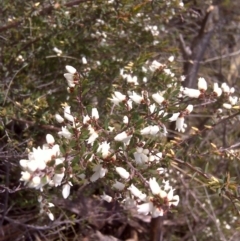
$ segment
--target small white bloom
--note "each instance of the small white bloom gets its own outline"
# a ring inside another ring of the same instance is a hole
[[[175,121],[177,120],[180,114],[179,111],[178,113],[174,113],[172,116],[172,117],[169,118],[169,120],[170,122]]]
[[[65,67],[68,72],[68,73],[73,74],[74,74],[78,71],[73,67],[68,65],[66,66]]]
[[[132,100],[130,98],[127,102],[127,106],[130,111],[132,108]]]
[[[173,62],[174,60],[174,56],[170,56],[168,59],[169,62]]]
[[[176,121],[176,128],[175,129],[179,132],[184,132],[185,131],[184,124],[184,117],[178,117]]]
[[[138,205],[137,204],[137,209],[138,213],[145,215],[147,215],[147,214],[152,212],[153,210],[153,203],[151,202],[147,202],[149,203],[145,203]]]
[[[72,185],[72,184],[73,183],[69,182],[68,183],[63,185],[62,191],[62,195],[65,200],[69,195],[70,193],[70,189]]]
[[[131,139],[132,135],[128,135],[125,130],[124,132],[120,133],[114,137],[114,140],[117,141],[125,143],[127,145],[128,145]]]
[[[27,169],[29,160],[27,160],[23,159],[19,161],[20,164],[23,169]]]
[[[73,74],[69,73],[65,73],[64,76],[67,81],[68,85],[70,88],[74,88],[75,87],[75,83]]]
[[[112,98],[109,100],[115,105],[119,105],[119,103],[124,102],[122,101],[126,100],[126,95],[124,95],[121,93],[117,91],[116,91],[112,94]]]
[[[112,201],[112,197],[106,194],[105,193],[105,192],[102,193],[104,194],[100,196],[101,198],[109,203]]]
[[[134,158],[137,165],[141,165],[145,164],[148,160],[148,156],[142,152],[139,152],[138,150],[133,154],[134,156]]]
[[[31,176],[31,174],[27,171],[23,171],[25,172],[21,172],[21,176],[22,175],[20,180],[26,182],[28,182],[30,180]]]
[[[156,135],[159,131],[160,130],[159,126],[155,125],[154,126],[150,126],[146,127],[140,131],[141,135]]]
[[[123,118],[123,122],[124,124],[128,124],[129,120],[127,116],[124,116]]]
[[[98,138],[99,135],[98,134],[95,130],[90,124],[88,127],[88,128],[90,136],[89,137],[87,140],[87,143],[93,145],[94,141]]]
[[[87,64],[87,59],[84,57],[82,57],[82,62],[83,64]]]
[[[154,178],[150,178],[149,183],[151,191],[153,194],[154,195],[155,195],[159,194],[161,190],[159,185],[156,181],[156,180],[155,176]]]
[[[66,128],[68,127],[62,127],[62,131],[58,132],[58,135],[61,136],[62,136],[67,139],[71,139],[72,135],[72,133]]]
[[[113,185],[114,188],[120,191],[121,191],[125,188],[125,184],[121,183],[122,182],[115,181],[115,183]]]
[[[207,83],[205,79],[201,77],[199,78],[198,79],[198,88],[199,90],[203,90],[206,91],[207,89]]]
[[[27,169],[31,172],[35,172],[38,168],[39,167],[39,163],[35,160],[32,160],[28,162],[27,165]]]
[[[143,201],[145,201],[147,196],[145,195],[147,194],[143,194],[134,184],[131,184],[131,185],[128,189],[131,193],[133,195],[137,198],[138,198]]]
[[[90,181],[93,182],[97,181],[98,179],[104,177],[107,171],[107,169],[103,168],[101,164],[98,164],[93,167],[93,171],[96,172],[90,177]]]
[[[128,179],[130,175],[130,173],[123,168],[121,167],[116,167],[115,169],[120,176],[124,179]]]
[[[103,158],[109,157],[107,156],[110,154],[109,151],[110,147],[110,143],[107,143],[107,141],[103,141],[105,142],[102,142],[99,146],[97,150],[97,152],[101,152]]]
[[[187,106],[185,110],[188,112],[189,115],[193,110],[193,104],[192,106],[191,104]]]
[[[232,109],[232,105],[228,103],[224,103],[223,106],[225,109]]]
[[[59,173],[55,173],[52,180],[55,186],[56,187],[60,185],[61,185],[62,180],[64,177],[64,172],[62,173],[57,174]]]
[[[156,103],[157,102],[160,106],[165,100],[165,98],[163,97],[161,92],[158,92],[154,94],[153,93],[152,97]]]
[[[143,100],[143,96],[141,96],[137,94],[135,94],[137,93],[133,91],[132,94],[129,95],[129,98],[134,102],[137,104],[141,104],[141,103]]]
[[[99,119],[99,114],[97,108],[92,108],[92,118],[96,120]]]
[[[149,107],[149,110],[151,114],[155,112],[156,108],[156,106],[154,102],[153,105],[152,103]]]
[[[55,114],[55,118],[58,123],[60,123],[64,122],[64,118],[60,115],[59,114]]]
[[[225,93],[229,94],[230,92],[230,87],[226,84],[228,83],[223,82],[225,83],[222,83],[221,87],[224,93]]]
[[[71,108],[70,106],[66,106],[64,109],[64,118],[68,120],[69,121],[74,123],[75,122],[74,119],[73,115],[71,115],[70,107]]]
[[[90,122],[90,117],[87,115],[83,117],[83,124],[88,124],[89,120]]]
[[[54,221],[54,215],[49,211],[48,210],[47,214],[50,220],[53,221]]]
[[[200,90],[188,88],[186,86],[183,91],[183,93],[186,97],[187,96],[191,98],[199,98],[199,97],[201,94]]]
[[[154,60],[150,66],[149,67],[150,71],[154,72],[161,67],[165,66],[159,62],[155,60]]]
[[[222,95],[222,90],[218,85],[218,83],[214,83],[213,87],[213,91],[217,96],[218,97]]]
[[[231,105],[236,105],[238,101],[238,97],[236,96],[229,96],[229,101]]]
[[[161,167],[156,169],[158,170],[157,171],[159,175],[161,175],[165,173],[166,171],[166,169]]]
[[[55,140],[54,138],[51,134],[47,134],[46,137],[46,142],[49,144],[54,144]]]
[[[56,47],[55,48],[54,46],[53,50],[59,57],[62,53],[62,50],[61,50]]]

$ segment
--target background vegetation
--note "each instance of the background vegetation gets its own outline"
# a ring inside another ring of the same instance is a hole
[[[47,217],[40,216],[36,191],[26,188],[19,182],[21,169],[18,161],[27,155],[26,149],[43,144],[47,132],[56,135],[56,131],[60,128],[56,123],[54,116],[56,112],[60,112],[62,103],[69,101],[66,82],[63,76],[65,65],[71,65],[77,68],[83,77],[84,101],[86,106],[97,106],[102,116],[110,109],[108,98],[117,87],[127,88],[119,74],[120,68],[128,66],[130,62],[134,63],[132,70],[140,78],[143,74],[141,67],[148,60],[156,60],[164,64],[171,55],[176,56],[172,67],[178,79],[184,73],[189,79],[194,70],[186,51],[191,50],[198,66],[192,84],[196,86],[197,76],[205,77],[209,84],[226,82],[239,92],[239,51],[240,13],[238,1],[190,1],[184,1],[184,8],[178,0],[167,1],[153,0],[140,1],[124,0],[119,1],[89,0],[36,1],[4,0],[0,3],[0,178],[0,208],[0,240],[92,240],[114,240],[113,236],[121,240],[147,240],[152,227],[148,218],[126,213],[115,203],[109,206],[92,196],[98,193],[99,186],[92,186],[86,190],[77,185],[73,188],[72,198],[67,201],[61,199],[58,192],[49,189],[49,195],[56,206],[56,212],[61,217],[54,222],[50,222]],[[239,159],[238,154],[231,155],[232,146],[238,147],[239,133],[239,123],[238,112],[234,112],[232,117],[220,123],[212,130],[208,132],[204,126],[216,124],[214,112],[202,106],[202,115],[196,116],[192,115],[188,124],[199,129],[199,135],[193,137],[190,132],[182,136],[183,155],[185,163],[176,163],[174,171],[167,177],[174,182],[181,200],[177,213],[171,213],[163,223],[162,240],[238,240],[240,236],[238,229],[238,200],[216,192],[216,188],[206,185],[201,175],[190,167],[200,167],[203,172],[221,178],[225,184],[229,176],[237,177],[237,183],[232,182],[237,194],[239,175]],[[150,82],[149,87],[152,91],[164,88],[163,78],[155,77]],[[215,17],[208,18],[210,5],[217,6],[218,11]],[[211,142],[227,151],[220,154],[218,149],[209,146]],[[166,140],[166,144],[176,149],[175,143]],[[71,106],[77,111],[77,103],[72,100]],[[152,26],[157,26],[157,32],[151,31]],[[87,64],[83,64],[83,57],[87,58]],[[206,39],[206,32],[211,33]],[[57,53],[54,48],[62,51]],[[205,24],[209,18],[207,25],[208,31]]]

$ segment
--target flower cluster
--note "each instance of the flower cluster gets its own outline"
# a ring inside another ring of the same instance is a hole
[[[171,91],[163,90],[151,93],[144,89],[140,91],[135,88],[139,84],[138,77],[131,72],[127,74],[121,70],[120,74],[129,86],[135,90],[129,90],[125,93],[116,90],[109,99],[112,104],[111,115],[114,108],[122,114],[122,118],[118,118],[116,124],[104,126],[97,108],[82,108],[81,113],[73,114],[68,104],[63,104],[63,113],[55,115],[56,121],[62,125],[61,130],[57,133],[67,147],[66,153],[62,154],[52,135],[48,134],[45,139],[47,143],[29,153],[29,160],[19,160],[23,170],[21,180],[31,188],[43,190],[46,184],[56,187],[62,185],[62,194],[65,199],[69,196],[72,184],[70,180],[74,176],[80,178],[83,183],[95,182],[99,179],[105,178],[106,182],[123,195],[122,203],[127,207],[136,207],[140,214],[150,214],[154,217],[165,215],[171,208],[179,204],[179,196],[174,194],[174,189],[169,185],[169,181],[162,180],[160,186],[152,172],[161,179],[166,170],[162,162],[166,156],[174,156],[172,149],[168,155],[161,144],[151,142],[165,137],[169,134],[166,126],[168,122],[176,121],[176,131],[185,132],[186,128],[185,118],[194,110],[193,104],[181,105],[181,100],[186,97],[193,98],[214,100],[223,96],[223,101],[228,101],[222,105],[228,109],[237,103],[238,98],[233,96],[234,90],[223,83],[220,88],[216,82],[209,93],[206,80],[200,77],[198,81],[198,89],[182,88],[174,74],[166,65],[155,60],[151,62],[146,62],[142,69],[145,74],[146,80],[157,72],[172,79],[165,86],[179,94],[171,94]],[[67,65],[66,69],[68,73],[64,73],[70,93],[76,93],[75,88],[81,88],[80,75],[74,67]],[[79,151],[79,173],[71,173],[71,152]],[[138,189],[139,182],[135,183],[134,175],[138,172],[141,177],[142,183],[141,188],[145,189],[145,193]],[[47,203],[43,208],[50,219],[54,219]],[[113,198],[104,192],[100,197],[109,203]],[[176,112],[168,114],[170,102],[175,108]],[[168,58],[168,63],[174,62],[174,56]],[[70,156],[70,160],[65,160],[64,156]],[[140,172],[148,174],[144,177]],[[83,59],[84,65],[88,62]],[[149,174],[147,170],[153,169]],[[147,81],[142,80],[146,85]],[[82,147],[77,149],[78,145]]]

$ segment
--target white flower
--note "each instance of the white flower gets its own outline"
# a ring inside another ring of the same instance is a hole
[[[176,128],[175,129],[179,132],[184,132],[185,131],[184,124],[184,117],[178,117],[176,121]]]
[[[175,121],[177,120],[180,114],[179,111],[178,113],[174,113],[170,119],[169,117],[169,120],[170,122]]]
[[[160,130],[159,126],[155,125],[153,126],[149,126],[145,128],[140,131],[141,135],[156,135],[159,131]]]
[[[50,220],[53,221],[54,221],[54,215],[49,211],[48,210],[47,214]]]
[[[153,208],[153,203],[151,202],[147,202],[149,203],[145,203],[138,205],[137,204],[137,209],[138,213],[145,215],[147,215],[147,214],[152,212]]]
[[[224,93],[225,93],[229,94],[230,92],[230,88],[225,82],[223,83],[222,83],[221,87]]]
[[[120,176],[124,179],[128,179],[130,175],[130,173],[123,168],[121,167],[116,167],[115,169]]]
[[[159,175],[161,175],[165,173],[166,171],[166,169],[161,167],[156,169],[158,170],[157,171]]]
[[[174,60],[174,56],[170,56],[168,59],[169,62],[173,62]]]
[[[154,113],[155,109],[156,111],[156,106],[154,102],[153,105],[152,103],[149,107],[149,110],[151,114]]]
[[[131,185],[128,189],[131,193],[133,195],[137,198],[138,198],[143,201],[147,200],[146,199],[146,194],[144,194],[133,184],[131,184]]]
[[[199,97],[201,94],[200,90],[188,88],[186,86],[183,91],[183,93],[186,97],[187,96],[191,98],[199,98]]]
[[[66,106],[64,109],[64,118],[71,122],[75,123],[73,115],[71,115],[70,107],[71,108],[70,106]]]
[[[133,83],[135,85],[139,85],[137,78],[137,76],[133,76],[133,78],[130,74],[126,76],[127,82],[129,83]]]
[[[132,94],[129,95],[129,98],[134,102],[137,104],[141,104],[141,103],[143,100],[143,96],[141,96],[137,94],[135,94],[137,93],[133,91]]]
[[[73,74],[74,74],[78,71],[73,67],[68,65],[66,66],[65,67],[68,72],[68,73]]]
[[[55,140],[54,138],[51,134],[47,134],[46,137],[46,142],[49,144],[54,144]]]
[[[69,130],[68,131],[67,127],[62,127],[62,131],[58,132],[58,135],[61,136],[62,136],[67,139],[71,139],[72,135],[71,131],[70,133]]]
[[[97,181],[98,179],[104,177],[107,171],[107,169],[103,168],[101,164],[98,164],[93,167],[93,171],[96,172],[90,177],[90,181],[93,182]]]
[[[151,191],[153,194],[154,195],[155,195],[159,194],[161,190],[159,185],[156,181],[156,178],[150,178],[149,183]]]
[[[104,194],[100,196],[101,198],[109,203],[112,201],[112,197],[106,194],[105,193],[105,192],[102,193]]]
[[[34,176],[32,180],[31,181],[30,186],[37,189],[40,187],[41,183],[41,178],[38,176]]]
[[[55,118],[58,123],[62,123],[64,120],[64,119],[61,115],[57,114],[55,114]]]
[[[72,185],[72,184],[73,183],[69,182],[68,183],[63,185],[62,191],[62,195],[65,200],[69,195],[70,193],[70,189]]]
[[[164,214],[163,209],[153,206],[153,209],[151,213],[152,213],[152,217],[155,218],[161,216],[165,215]]]
[[[238,101],[238,97],[236,96],[229,96],[229,101],[231,104],[232,105],[236,105]]]
[[[192,106],[191,104],[187,106],[185,110],[186,110],[189,115],[193,110],[193,104]]]
[[[137,165],[141,165],[146,163],[148,160],[149,159],[146,153],[145,154],[143,148],[139,148],[139,146],[134,154],[133,153],[135,161]]]
[[[97,108],[92,108],[92,118],[96,120],[99,119],[99,114]]]
[[[82,62],[83,64],[87,64],[87,59],[84,57],[82,57]]]
[[[120,191],[121,191],[125,188],[125,184],[121,183],[122,182],[115,181],[115,184],[114,182],[113,187]]]
[[[64,172],[62,173],[57,174],[59,173],[55,173],[52,180],[55,186],[56,187],[60,185],[61,185],[62,180],[64,177]]]
[[[124,124],[128,124],[129,120],[127,116],[124,116],[123,118],[123,122]]]
[[[174,189],[173,191],[172,187],[168,193],[167,198],[169,202],[169,205],[172,205],[177,206],[179,202],[179,196],[177,195],[173,195]]]
[[[162,160],[162,153],[160,152],[158,153],[154,154],[156,155],[151,155],[149,156],[149,160],[150,162],[155,161],[158,163],[160,160],[161,158]]]
[[[39,165],[39,164],[36,160],[32,160],[27,163],[27,168],[31,173],[36,171],[38,169]]]
[[[83,116],[83,124],[88,124],[89,120],[90,122],[90,118],[87,114],[86,116]]]
[[[218,83],[214,83],[213,90],[213,91],[217,96],[218,97],[222,95],[222,90],[218,85]]]
[[[117,91],[115,91],[112,95],[112,99],[109,100],[115,105],[119,105],[119,103],[124,102],[122,101],[126,100],[126,95],[124,95],[121,93]]]
[[[164,73],[172,77],[176,76],[174,75],[176,74],[172,73],[173,72],[169,69],[166,69],[165,67],[164,72]],[[172,86],[172,85],[173,84],[169,85]]]
[[[132,135],[128,135],[125,130],[124,132],[120,133],[114,137],[114,140],[117,141],[125,143],[127,145],[128,145],[131,139]]]
[[[94,141],[97,139],[99,135],[98,134],[90,124],[88,127],[88,128],[90,136],[89,137],[87,140],[87,143],[93,145]]]
[[[199,78],[198,79],[198,88],[199,90],[203,90],[206,91],[207,89],[207,83],[205,79],[201,77]]]
[[[31,174],[27,171],[23,171],[25,172],[21,172],[21,176],[22,175],[20,180],[26,182],[28,182],[30,180],[31,176]]]
[[[109,157],[107,156],[110,154],[109,151],[110,147],[110,143],[108,143],[105,141],[103,142],[99,145],[99,146],[97,150],[97,152],[101,152],[103,158]]]
[[[155,59],[149,67],[150,71],[154,72],[161,67],[165,66],[163,65],[157,61]]]
[[[232,105],[228,103],[223,103],[223,107],[226,109],[232,109]]]
[[[65,73],[64,76],[67,81],[68,85],[70,88],[74,88],[75,86],[74,75],[70,73]]]
[[[161,92],[158,92],[154,94],[153,93],[152,97],[156,103],[157,102],[160,106],[165,100],[165,98],[163,97]]]
[[[54,46],[53,50],[59,57],[62,53],[62,50],[61,50],[56,47],[55,48]]]

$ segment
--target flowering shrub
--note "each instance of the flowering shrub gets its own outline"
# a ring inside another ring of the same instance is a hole
[[[192,112],[198,113],[198,107],[202,105],[208,105],[220,102],[224,109],[217,108],[215,115],[221,120],[229,109],[237,108],[238,97],[233,96],[234,90],[224,83],[220,88],[216,82],[209,90],[205,78],[198,78],[198,89],[182,88],[181,83],[167,66],[154,61],[150,64],[148,60],[143,67],[145,75],[141,82],[137,76],[129,78],[132,74],[130,70],[120,70],[120,75],[126,82],[128,89],[123,94],[121,89],[116,89],[109,99],[109,113],[102,117],[97,107],[86,108],[83,103],[82,77],[74,67],[66,66],[67,73],[63,74],[68,83],[68,90],[72,98],[76,98],[79,108],[78,112],[72,112],[70,106],[65,103],[63,113],[55,113],[56,121],[62,125],[62,129],[58,132],[57,145],[53,136],[49,134],[46,137],[46,144],[41,148],[35,148],[29,153],[28,160],[20,160],[20,164],[23,170],[21,180],[31,188],[39,189],[42,193],[48,186],[55,187],[62,186],[62,195],[65,199],[69,197],[74,180],[79,179],[86,184],[102,178],[109,187],[120,193],[122,198],[117,200],[127,208],[130,204],[136,208],[138,212],[145,215],[150,214],[154,217],[163,216],[179,204],[180,198],[175,189],[163,175],[166,171],[166,166],[170,169],[174,162],[179,161],[176,146],[168,144],[166,140],[169,135],[167,127],[171,122],[175,122],[175,130],[183,133],[190,130],[185,121]],[[160,74],[169,80],[164,83],[166,90],[156,90],[155,94],[148,91],[148,81],[154,74]],[[51,220],[55,219],[49,208],[54,205],[43,201],[42,197],[38,198],[42,204],[42,210],[46,212]],[[115,198],[102,193],[101,198],[109,203]],[[212,177],[208,185],[216,187],[220,182]],[[178,139],[174,139],[172,143],[176,144]]]

